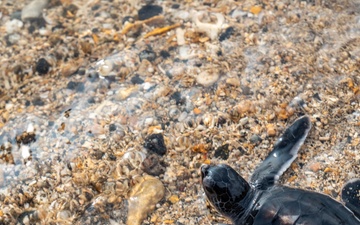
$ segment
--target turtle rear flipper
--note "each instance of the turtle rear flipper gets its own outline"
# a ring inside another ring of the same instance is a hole
[[[296,159],[298,151],[304,142],[308,134],[311,127],[311,122],[309,116],[303,116],[298,119],[289,127],[285,131],[283,135],[279,138],[274,147],[265,160],[257,167],[252,176],[250,180],[251,185],[258,189],[265,189],[273,185],[277,182],[279,178],[290,165]]]
[[[344,202],[346,207],[348,207],[360,220],[360,179],[358,178],[359,179],[354,179],[347,182],[342,189],[342,194],[341,194],[343,202]]]

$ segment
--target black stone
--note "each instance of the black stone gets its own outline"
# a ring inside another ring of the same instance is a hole
[[[164,50],[160,51],[160,56],[165,59],[169,57],[170,57],[170,53],[167,51]]]
[[[181,6],[178,4],[174,4],[170,7],[173,9],[177,9]]]
[[[44,18],[42,17],[38,18],[33,18],[29,19],[29,20],[31,24],[32,25],[38,28],[42,28],[46,27],[46,22]]]
[[[150,155],[146,157],[146,158],[142,163],[141,167],[143,171],[144,171],[148,174],[154,176],[159,176],[159,175],[164,173],[165,172],[165,168],[166,166],[164,162],[162,162],[160,156],[158,156],[155,154],[150,154]]]
[[[163,11],[162,7],[157,5],[144,5],[138,12],[138,19],[141,20],[145,20],[158,15],[162,13]]]
[[[173,93],[170,97],[170,99],[171,99],[175,100],[177,105],[181,105],[184,104],[185,101],[182,97],[180,92],[177,91]]]
[[[33,132],[24,132],[20,135],[16,136],[16,140],[17,144],[22,144],[27,145],[31,143],[36,141],[36,134]]]
[[[221,126],[227,122],[225,118],[220,116],[218,119],[217,124],[217,126]]]
[[[146,59],[151,62],[155,60],[156,58],[156,53],[151,50],[144,50],[140,52],[139,55],[140,61],[141,61],[145,59]]]
[[[94,97],[90,97],[87,101],[88,103],[93,104],[95,103],[95,101]]]
[[[62,24],[59,24],[55,25],[54,28],[53,26],[51,30],[53,31],[51,32],[55,32],[57,30],[61,30],[65,28]]]
[[[144,83],[144,80],[140,78],[139,74],[137,74],[131,78],[131,83],[134,84],[140,84]]]
[[[43,106],[45,104],[40,97],[37,97],[32,100],[32,104],[35,106]]]
[[[28,100],[25,101],[25,105],[26,107],[30,106],[31,102]],[[1,94],[1,93],[0,92],[0,94]]]
[[[244,148],[240,146],[240,148],[239,146],[237,150],[240,152],[241,155],[247,154],[246,150]]]
[[[63,8],[63,16],[66,17],[68,16],[68,12],[69,12],[74,15],[76,15],[77,12],[79,8],[75,5],[73,4],[72,4],[68,5],[69,6]]]
[[[86,71],[84,68],[79,68],[77,72],[78,75],[85,75]]]
[[[214,157],[219,158],[220,156],[220,158],[225,160],[229,158],[230,151],[229,150],[229,144],[224,144],[226,145],[221,146],[217,149],[215,150]]]
[[[145,140],[144,147],[150,151],[157,154],[162,156],[163,155],[166,153],[167,149],[165,145],[164,138],[162,134],[161,133],[159,134],[152,134],[148,136]]]
[[[101,158],[105,155],[104,154],[102,151],[98,150],[94,150],[94,152],[92,154],[93,157],[98,160],[103,159]]]
[[[34,25],[30,25],[28,28],[28,31],[31,35],[36,29],[36,27]]]
[[[131,22],[133,22],[134,18],[130,16],[125,16],[122,20],[122,24],[123,24],[128,21]]]
[[[93,28],[92,30],[92,34],[93,32],[94,34],[99,33],[99,29],[97,28]]]
[[[37,61],[36,66],[36,71],[41,75],[43,75],[47,74],[50,68],[50,64],[45,60],[47,59],[41,58]]]
[[[117,128],[115,124],[110,124],[109,127],[109,131],[111,132],[116,130]]]
[[[78,82],[70,81],[67,85],[67,89],[74,90],[78,92],[83,92],[85,88],[84,83],[82,82]]]
[[[319,93],[315,93],[312,97],[317,100],[320,101],[321,101],[321,99]]]
[[[230,36],[234,33],[234,29],[233,27],[229,27],[224,31],[226,32],[224,32],[219,36],[219,40],[220,42],[225,40],[229,38],[230,38]]]
[[[108,156],[110,160],[115,161],[116,161],[116,156],[112,154],[109,154]]]
[[[102,6],[99,4],[97,4],[91,7],[92,12],[93,11],[99,10],[98,9]]]
[[[250,138],[250,142],[254,144],[256,144],[262,141],[261,137],[255,134],[253,134]]]

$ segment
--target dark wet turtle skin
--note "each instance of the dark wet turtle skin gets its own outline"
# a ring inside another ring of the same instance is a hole
[[[282,186],[276,184],[279,178],[295,159],[298,151],[303,143],[311,127],[310,119],[305,115],[294,122],[284,133],[279,139],[266,159],[257,167],[252,176],[249,183],[244,179],[233,169],[229,165],[222,164],[215,166],[203,165],[201,168],[202,182],[205,193],[209,200],[220,213],[232,220],[233,224],[238,225],[248,224],[249,225],[338,225],[342,224],[351,225],[360,225],[360,179],[355,179],[349,182],[343,187],[342,196],[345,205],[324,194]]]

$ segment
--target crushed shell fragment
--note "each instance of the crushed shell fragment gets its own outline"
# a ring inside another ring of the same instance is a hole
[[[129,208],[128,212],[127,225],[140,225],[150,212],[154,210],[156,204],[163,198],[165,193],[165,189],[161,181],[154,177],[150,176],[145,176],[142,181],[135,186],[132,190],[129,196]]]

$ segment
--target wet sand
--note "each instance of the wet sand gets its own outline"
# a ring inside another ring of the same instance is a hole
[[[208,205],[201,187],[199,169],[202,164],[228,163],[247,179],[256,166],[264,159],[283,130],[299,116],[306,114],[311,117],[313,127],[298,157],[280,180],[285,185],[326,193],[339,200],[341,187],[346,181],[360,176],[360,112],[359,108],[360,30],[360,4],[353,1],[264,1],[260,4],[255,1],[152,1],[147,7],[145,1],[129,1],[67,0],[35,1],[35,8],[29,8],[30,1],[7,1],[0,2],[1,33],[0,62],[0,224],[126,224],[129,206],[135,202],[130,197],[141,198],[146,207],[130,224],[139,224],[143,219],[143,224],[208,224],[229,223]],[[163,195],[159,202],[159,193]]]

